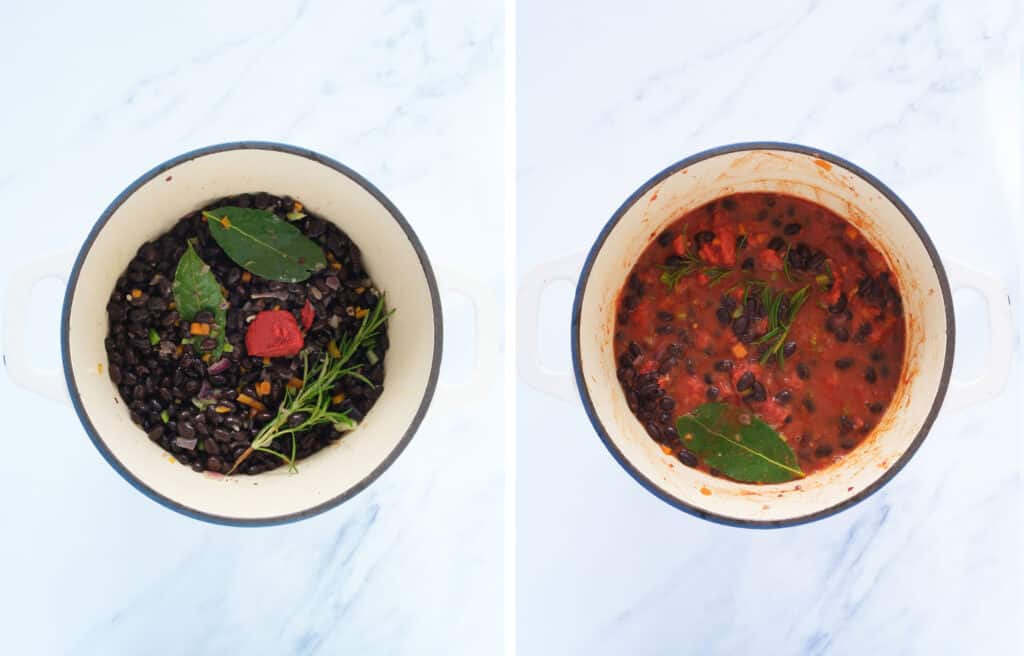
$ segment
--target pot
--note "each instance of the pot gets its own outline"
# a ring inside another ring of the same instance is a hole
[[[921,223],[901,200],[878,179],[848,161],[816,149],[784,143],[746,143],[712,149],[687,158],[658,173],[626,200],[604,227],[581,267],[572,315],[571,344],[576,388],[597,434],[624,469],[653,494],[680,509],[706,519],[741,526],[786,526],[814,520],[846,509],[872,494],[899,472],[920,447],[944,402],[953,362],[955,321],[947,270]],[[906,323],[905,368],[893,401],[873,432],[839,463],[797,481],[771,485],[742,484],[685,467],[663,453],[629,409],[617,377],[613,343],[616,302],[624,281],[644,249],[666,226],[690,210],[712,200],[737,192],[771,192],[799,197],[823,205],[853,223],[887,259],[900,284]],[[982,379],[955,386],[954,402],[960,406],[984,400],[1003,389],[1009,373],[1009,354],[1012,350],[1011,319],[1006,291],[993,279],[962,266],[951,266],[955,287],[975,287],[987,301],[992,338],[988,365]],[[524,380],[535,387],[568,398],[571,392],[568,375],[547,370],[539,363],[536,330],[540,292],[554,280],[574,278],[579,268],[578,256],[540,266],[526,278],[520,300],[520,370]]]
[[[32,367],[24,346],[24,315],[34,283],[48,276],[64,277],[70,255],[60,253],[21,268],[12,278],[7,300],[4,354],[12,381],[55,399],[70,401],[94,445],[113,468],[137,489],[168,508],[198,519],[233,525],[277,524],[307,518],[346,501],[378,478],[408,445],[428,410],[437,384],[442,348],[442,317],[438,286],[426,253],[407,220],[381,192],[360,175],[334,160],[301,148],[267,142],[245,142],[217,145],[186,153],[152,169],[130,185],[104,211],[75,257],[68,279],[61,322],[63,376]],[[299,474],[288,474],[286,466],[255,476],[200,475],[178,464],[130,420],[128,409],[110,379],[104,341],[108,330],[106,303],[115,282],[142,243],[167,231],[180,217],[220,197],[251,191],[299,197],[311,210],[342,228],[361,249],[367,270],[396,312],[390,321],[384,392],[359,426],[333,445],[299,462]],[[494,301],[472,281],[462,277],[457,284],[477,309],[478,360],[488,363],[455,391],[460,401],[484,394],[493,371],[487,358],[492,349]]]

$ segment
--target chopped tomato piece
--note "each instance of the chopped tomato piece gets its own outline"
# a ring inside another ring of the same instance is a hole
[[[300,312],[300,316],[304,330],[308,330],[312,324],[315,316],[315,311],[309,300],[307,299]]]
[[[779,271],[783,269],[784,265],[783,261],[776,251],[767,248],[760,251],[757,255],[758,264],[766,271]]]

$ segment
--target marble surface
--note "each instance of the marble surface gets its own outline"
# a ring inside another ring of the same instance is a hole
[[[616,207],[646,179],[674,161],[709,147],[746,140],[786,140],[813,145],[846,157],[880,177],[914,209],[942,253],[997,277],[1020,303],[1022,83],[1021,68],[1022,5],[1011,0],[965,3],[800,1],[719,3],[593,2],[583,11],[569,3],[518,1],[518,173],[520,274],[540,262],[587,249]],[[645,491],[617,465],[594,434],[578,401],[569,405],[520,385],[518,461],[518,641],[523,656],[695,654],[848,655],[1020,654],[1022,647],[1021,437],[1018,345],[1013,379],[999,398],[959,413],[943,412],[918,454],[890,484],[862,504],[832,518],[792,529],[756,531],[713,525],[677,511]],[[977,375],[988,343],[982,302],[973,294],[957,294],[957,380]],[[541,319],[542,351],[550,367],[568,369],[569,287],[559,284],[545,297]]]
[[[497,294],[502,286],[502,7],[498,1],[419,0],[367,3],[304,0],[291,2],[69,3],[5,3],[0,27],[0,120],[5,126],[0,168],[5,233],[0,242],[0,288],[6,287],[12,268],[45,253],[79,245],[106,204],[142,172],[175,155],[203,145],[242,139],[281,140],[317,150],[350,165],[380,187],[407,216],[435,263],[470,274]],[[365,492],[335,510],[299,524],[269,529],[234,529],[203,524],[168,511],[138,494],[99,457],[72,412],[15,387],[0,374],[0,404],[8,446],[16,437],[33,450],[10,450],[0,463],[2,514],[0,617],[4,654],[84,654],[495,654],[502,644],[502,405],[499,379],[485,404],[443,413],[434,408],[398,462]],[[30,322],[30,350],[41,366],[58,367],[59,282],[40,283],[30,308],[18,308]],[[470,368],[471,314],[465,301],[446,293],[446,351],[441,380],[458,381]]]

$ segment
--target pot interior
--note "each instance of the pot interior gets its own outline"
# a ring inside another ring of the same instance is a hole
[[[440,358],[440,323],[438,293],[426,258],[396,212],[346,173],[309,156],[268,146],[207,151],[153,172],[114,204],[104,225],[80,257],[78,277],[72,280],[66,312],[67,347],[65,369],[84,422],[92,427],[98,446],[138,485],[163,502],[182,510],[232,521],[268,521],[288,518],[339,502],[362,488],[383,471],[404,447],[430,402]],[[182,216],[217,198],[253,190],[299,198],[309,209],[342,228],[361,249],[368,272],[396,311],[390,321],[384,392],[360,426],[333,445],[298,463],[299,474],[289,474],[285,466],[257,476],[237,475],[227,479],[211,474],[198,474],[177,463],[130,420],[128,409],[110,380],[104,342],[108,328],[105,305],[117,279],[142,243],[164,233]]]
[[[594,419],[603,427],[605,440],[623,463],[650,488],[680,505],[739,522],[785,522],[831,511],[870,489],[915,449],[929,426],[944,393],[953,354],[947,348],[948,288],[911,217],[871,183],[839,163],[811,154],[782,149],[758,148],[719,153],[675,170],[643,191],[623,211],[592,256],[579,307],[578,330],[580,383]],[[617,377],[613,341],[617,297],[630,271],[646,246],[671,222],[704,203],[737,192],[775,192],[816,202],[850,221],[886,256],[897,279],[903,299],[907,338],[904,368],[895,397],[873,433],[841,462],[800,480],[776,485],[740,484],[689,468],[662,452],[630,411]]]

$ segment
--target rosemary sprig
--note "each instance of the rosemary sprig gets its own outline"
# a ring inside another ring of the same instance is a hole
[[[761,290],[762,300],[767,309],[768,331],[754,342],[758,344],[771,343],[769,347],[762,355],[759,361],[763,365],[774,355],[780,368],[784,366],[785,359],[784,350],[784,345],[797,314],[808,299],[810,286],[805,286],[789,295],[784,291],[774,292],[765,284],[758,281],[750,281],[759,285]]]
[[[289,465],[290,471],[295,471],[297,443],[296,435],[322,424],[334,424],[337,430],[348,430],[356,427],[356,422],[349,417],[347,411],[340,412],[329,410],[332,403],[332,388],[336,382],[346,376],[352,376],[372,386],[372,382],[360,373],[361,364],[346,366],[349,360],[363,347],[373,343],[380,329],[395,310],[387,310],[383,295],[373,310],[367,313],[354,335],[342,335],[337,345],[338,358],[325,353],[311,366],[308,353],[303,351],[303,367],[302,386],[297,390],[288,388],[274,418],[259,431],[248,448],[237,458],[228,472],[229,477],[253,452],[260,451],[276,456]],[[291,435],[291,455],[287,456],[269,447],[273,440]],[[298,414],[303,419],[294,426],[288,424],[290,418]]]

